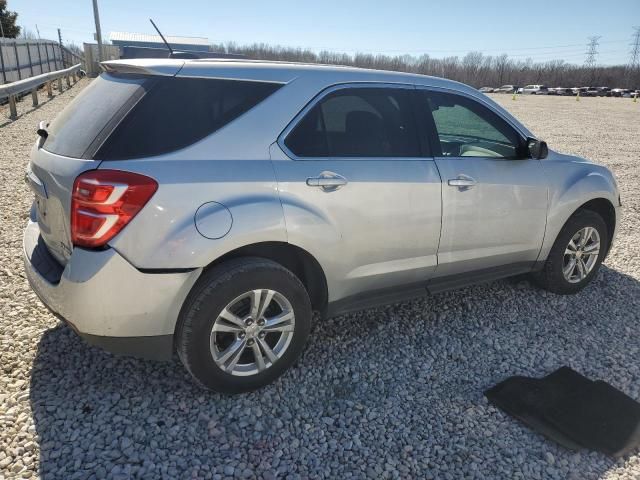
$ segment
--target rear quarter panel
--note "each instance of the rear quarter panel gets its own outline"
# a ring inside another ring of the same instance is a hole
[[[150,159],[146,160],[103,162],[100,168],[115,168],[147,175],[157,180],[159,187],[157,192],[143,209],[120,234],[108,243],[136,267],[154,269],[189,268],[203,267],[229,251],[248,244],[265,241],[286,241],[286,230],[272,165],[269,160],[187,160]],[[232,216],[232,227],[226,235],[217,239],[207,238],[197,231],[194,217],[199,207],[208,202],[217,202],[227,207]]]

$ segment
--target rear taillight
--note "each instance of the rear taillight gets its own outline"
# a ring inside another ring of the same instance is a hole
[[[158,187],[157,182],[152,178],[139,174],[115,170],[92,170],[84,173],[77,177],[73,187],[71,207],[71,234],[73,245],[92,248],[103,246],[126,226],[144,206],[154,194]]]

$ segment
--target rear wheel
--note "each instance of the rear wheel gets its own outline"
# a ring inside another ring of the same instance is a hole
[[[601,216],[591,210],[581,210],[572,216],[567,222],[556,239],[542,270],[534,275],[534,279],[541,287],[558,294],[569,294],[578,292],[588,284],[597,273],[603,260],[608,248],[609,237],[606,225]]]
[[[198,282],[189,296],[181,312],[176,342],[179,356],[187,369],[199,384],[206,388],[224,393],[238,393],[257,389],[273,381],[288,369],[300,356],[309,333],[312,312],[308,294],[299,279],[291,272],[280,265],[267,259],[246,258],[233,260],[213,268]]]

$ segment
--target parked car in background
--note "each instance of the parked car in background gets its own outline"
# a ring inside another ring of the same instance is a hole
[[[557,95],[557,92],[555,88],[550,87],[548,88],[547,89],[547,95]]]
[[[591,97],[595,97],[600,96],[600,90],[596,87],[587,87],[583,94],[581,91],[581,96]]]
[[[572,88],[572,90],[575,95],[586,96],[586,93],[588,89],[588,87],[576,87]]]
[[[572,89],[570,88],[560,87],[556,87],[555,90],[555,94],[561,96],[570,96],[574,94]]]
[[[504,85],[494,90],[494,93],[508,93],[510,94],[515,92],[517,88],[516,86],[512,85]]]
[[[494,92],[494,88],[490,87],[481,87],[479,90],[480,92],[485,93],[490,93]]]
[[[598,92],[598,96],[603,97],[610,97],[611,95],[611,89],[608,87],[596,87],[596,89]]]
[[[541,87],[541,85],[537,85],[533,84],[531,85],[527,85],[520,89],[519,88],[519,93],[526,94],[536,94],[540,91]]]
[[[611,89],[611,96],[616,97],[622,97],[624,94],[629,92],[629,90],[628,89],[618,88],[615,88]]]
[[[574,294],[592,282],[614,239],[620,208],[618,188],[611,172],[604,166],[553,151],[496,102],[471,87],[440,78],[394,72],[280,62],[158,59],[104,61],[106,72],[92,82],[49,124],[40,125],[25,178],[35,197],[23,236],[25,274],[40,300],[89,342],[122,354],[169,360],[175,352],[198,384],[227,394],[255,390],[275,380],[299,359],[309,335],[314,310],[321,318],[525,272],[541,287],[559,294]]]

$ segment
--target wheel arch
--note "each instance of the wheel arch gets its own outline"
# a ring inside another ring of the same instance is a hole
[[[323,269],[314,256],[302,248],[286,242],[274,241],[265,241],[242,246],[230,251],[219,257],[206,266],[203,270],[208,270],[222,263],[231,259],[245,257],[259,257],[271,260],[285,267],[296,275],[304,285],[311,301],[312,308],[323,313],[326,308],[328,300],[328,290],[326,277]]]
[[[616,211],[614,206],[611,201],[605,198],[599,197],[600,198],[595,198],[584,203],[572,214],[572,216],[579,211],[584,210],[589,210],[594,212],[601,216],[607,226],[608,236],[607,255],[610,248],[615,232],[617,219],[616,216]]]
[[[617,215],[615,206],[610,199],[604,196],[598,196],[588,199],[583,199],[577,202],[566,210],[560,222],[556,216],[548,226],[543,247],[538,260],[544,262],[548,256],[551,249],[561,231],[570,219],[577,213],[583,210],[589,210],[594,212],[602,217],[607,227],[608,233],[607,255],[612,244],[612,240],[614,236],[617,223]]]

